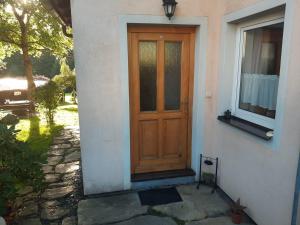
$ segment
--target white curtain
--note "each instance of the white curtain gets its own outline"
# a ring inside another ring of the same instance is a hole
[[[276,110],[276,106],[278,87],[279,77],[276,75],[251,74],[243,74],[241,82],[241,87],[240,100],[241,102],[250,104],[254,106],[259,106],[259,107],[271,110]]]

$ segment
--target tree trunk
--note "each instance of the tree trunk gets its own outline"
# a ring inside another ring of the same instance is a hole
[[[27,30],[25,26],[23,27],[21,27],[22,35],[22,47],[23,58],[24,70],[24,74],[26,77],[28,85],[28,100],[32,103],[31,108],[33,113],[35,111],[34,102],[33,96],[36,88],[33,77],[33,71],[31,59],[29,55],[29,49],[27,35]]]
[[[33,95],[36,87],[34,82],[33,75],[32,63],[28,52],[28,47],[24,47],[22,46],[23,57],[24,69],[24,75],[26,76],[28,84],[28,96],[29,100],[33,100]]]

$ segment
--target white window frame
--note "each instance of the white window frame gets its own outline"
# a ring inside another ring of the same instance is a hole
[[[275,124],[275,119],[264,116],[251,112],[244,110],[239,108],[240,88],[241,72],[242,58],[244,41],[243,34],[245,31],[253,29],[267,26],[275,24],[284,22],[284,18],[280,17],[275,19],[266,21],[262,21],[258,23],[254,23],[245,25],[240,25],[237,30],[236,54],[236,58],[235,63],[236,61],[235,69],[233,86],[232,105],[232,114],[235,116],[254,123],[274,130]],[[277,101],[278,103],[278,96]],[[282,59],[282,54],[281,57]],[[282,65],[282,60],[281,63]]]

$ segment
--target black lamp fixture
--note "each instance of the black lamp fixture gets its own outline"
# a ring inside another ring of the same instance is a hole
[[[170,18],[174,15],[177,3],[175,0],[163,0],[163,5],[165,13],[165,14],[169,19],[170,20],[172,19]]]

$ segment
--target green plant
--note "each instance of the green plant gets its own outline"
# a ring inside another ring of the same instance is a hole
[[[63,94],[66,92],[71,92],[73,101],[75,104],[76,94],[76,83],[75,70],[72,71],[67,63],[65,59],[64,58],[61,62],[60,74],[55,76],[53,79],[53,80],[56,84],[62,88]]]
[[[0,123],[0,215],[4,215],[6,212],[6,207],[10,201],[12,201],[16,196],[18,190],[26,186],[32,186],[36,191],[42,189],[43,179],[44,176],[41,167],[41,163],[42,156],[38,154],[30,149],[27,143],[19,141],[15,138],[18,132],[15,128],[15,125],[8,125]]]
[[[61,93],[61,89],[55,82],[51,81],[50,81],[45,85],[38,88],[37,89],[35,95],[35,99],[38,105],[40,111],[45,114],[46,119],[49,124],[53,124],[54,120],[54,115],[59,105],[60,99],[62,98]]]

